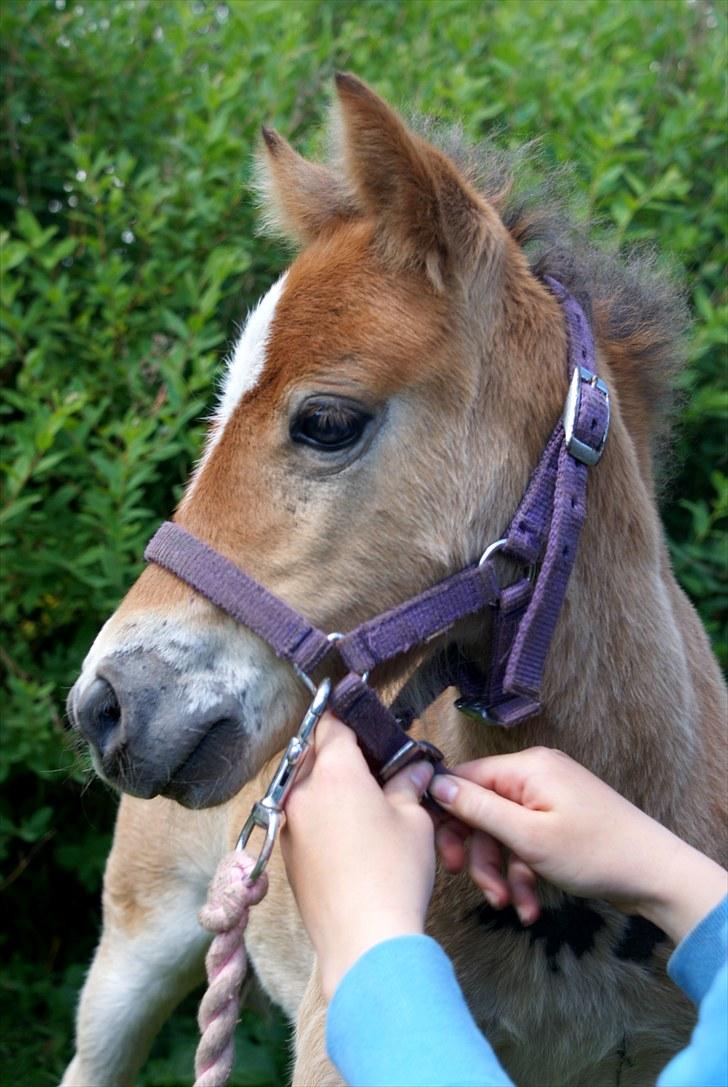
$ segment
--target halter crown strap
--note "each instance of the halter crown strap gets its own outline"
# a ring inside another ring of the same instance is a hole
[[[546,276],[546,283],[562,304],[567,330],[567,364],[571,382],[563,419],[555,427],[508,530],[504,553],[531,564],[541,560],[541,568],[528,607],[509,597],[509,589],[504,590],[495,613],[488,690],[481,704],[481,717],[506,726],[516,724],[539,711],[544,666],[576,556],[581,529],[586,516],[587,468],[599,461],[606,442],[610,416],[608,387],[597,377],[595,348],[591,329],[581,306],[556,280]]]

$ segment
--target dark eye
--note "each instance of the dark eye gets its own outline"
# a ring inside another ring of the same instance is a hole
[[[355,406],[338,401],[313,400],[303,405],[291,426],[291,436],[294,441],[325,451],[337,451],[354,445],[361,437],[371,418],[370,414]]]

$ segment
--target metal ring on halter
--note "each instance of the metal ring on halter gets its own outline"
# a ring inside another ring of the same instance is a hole
[[[334,644],[342,640],[345,636],[342,632],[334,631],[327,635],[327,639],[330,643]],[[362,682],[367,683],[370,673],[368,669],[360,675]]]
[[[501,538],[488,545],[479,560],[478,567],[483,566],[486,561],[494,554],[500,551],[508,545],[508,538]],[[535,581],[536,574],[538,563],[532,563],[526,567],[526,575],[531,582]]]
[[[316,695],[317,687],[313,680],[295,663],[292,662],[292,667],[296,675],[312,694]]]
[[[496,553],[505,547],[508,542],[507,538],[501,538],[487,546],[480,559],[479,558],[478,566],[482,566],[491,556],[491,555]]]

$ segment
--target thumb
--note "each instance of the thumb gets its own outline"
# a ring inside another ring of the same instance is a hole
[[[438,774],[430,788],[430,794],[448,814],[456,817],[467,826],[492,834],[498,840],[516,852],[520,852],[523,845],[530,840],[534,819],[537,814],[517,803],[503,797],[492,791],[465,779],[449,774]]]
[[[332,711],[327,709],[316,724],[313,736],[313,745],[316,753],[333,744],[348,745],[356,748],[356,740],[352,729],[346,726]]]
[[[384,795],[396,803],[408,803],[419,804],[432,779],[434,771],[432,765],[426,761],[418,761],[404,768],[387,782],[383,789]]]

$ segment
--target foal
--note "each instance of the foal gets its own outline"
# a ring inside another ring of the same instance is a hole
[[[502,179],[479,190],[469,169],[414,133],[361,81],[338,76],[337,156],[331,169],[302,160],[274,131],[264,130],[263,173],[270,218],[302,251],[250,317],[232,358],[204,453],[175,518],[325,630],[346,630],[404,600],[477,558],[510,520],[567,396],[566,337],[561,308],[541,279],[548,272],[577,294],[592,314],[601,372],[612,393],[612,424],[604,457],[589,477],[588,519],[545,671],[542,712],[510,731],[467,719],[443,696],[415,730],[439,746],[450,763],[539,744],[560,747],[697,847],[717,857],[721,832],[723,686],[704,631],[672,574],[656,509],[652,467],[660,410],[676,355],[674,295],[646,272],[551,243],[530,263],[523,248],[535,232],[534,216],[508,207]],[[160,1023],[200,977],[206,939],[195,918],[218,860],[232,844],[276,754],[299,721],[307,701],[300,681],[263,643],[158,566],[148,567],[98,636],[69,699],[70,717],[92,744],[98,772],[124,790],[104,887],[104,932],[79,1004],[77,1053],[62,1082],[66,1085],[130,1084]],[[663,972],[669,951],[664,934],[601,903],[579,902],[543,884],[541,921],[524,931],[512,913],[489,910],[467,877],[439,877],[432,903],[429,929],[452,957],[471,1008],[514,1080],[524,1087],[634,1087],[649,1082],[689,1035],[693,1013]],[[338,1084],[322,1045],[325,1013],[312,954],[277,856],[273,857],[268,898],[253,912],[247,941],[259,980],[296,1023],[295,1085]],[[491,619],[487,614],[459,624],[426,650],[448,648],[481,663],[487,661]],[[425,664],[421,653],[375,672],[371,683],[391,695]]]

